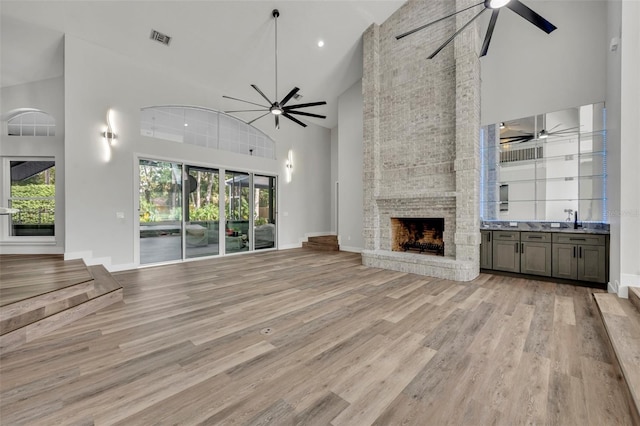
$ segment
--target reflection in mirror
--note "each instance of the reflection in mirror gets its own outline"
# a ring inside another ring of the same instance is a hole
[[[536,221],[573,221],[577,212],[579,221],[606,222],[606,151],[605,108],[604,103],[596,103],[489,125],[482,128],[481,143],[481,218],[486,221],[495,220]]]

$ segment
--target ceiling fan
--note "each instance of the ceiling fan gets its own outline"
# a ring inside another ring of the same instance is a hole
[[[545,129],[540,130],[537,134],[518,131],[516,132],[521,134],[509,136],[500,137],[500,144],[516,143],[520,143],[527,142],[532,140],[541,139],[545,139],[551,136],[564,136],[569,135],[573,133],[578,133],[579,126],[572,127],[560,130],[554,131],[560,124],[558,124],[548,131]]]
[[[557,29],[554,25],[522,3],[518,0],[485,0],[478,3],[409,31],[395,37],[398,40],[462,12],[484,4],[484,8],[450,37],[427,58],[432,59],[458,35],[482,14],[482,13],[491,8],[492,13],[483,44],[481,51],[480,57],[485,56],[487,53],[495,25],[501,8],[506,7],[530,22],[548,34]]]
[[[325,101],[314,102],[294,105],[286,105],[297,93],[300,89],[295,87],[279,102],[277,101],[278,87],[277,38],[277,20],[280,14],[278,10],[274,9],[271,14],[275,20],[275,100],[273,102],[254,84],[250,85],[270,104],[268,106],[224,95],[222,97],[258,106],[263,109],[225,111],[225,113],[250,112],[263,112],[265,113],[246,123],[250,124],[259,119],[267,115],[272,114],[275,119],[275,127],[279,130],[279,117],[283,116],[303,127],[307,127],[307,125],[292,115],[298,115],[325,119],[327,116],[300,111],[297,110],[301,108],[325,105]]]

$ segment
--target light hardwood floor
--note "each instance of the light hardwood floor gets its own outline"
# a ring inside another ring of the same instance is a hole
[[[0,424],[102,424],[143,425],[149,424],[352,425],[490,425],[542,424],[555,425],[625,425],[631,422],[619,377],[614,372],[592,296],[593,289],[484,274],[471,283],[459,283],[361,266],[358,254],[297,249],[198,261],[115,274],[125,288],[125,300],[5,355],[0,364]]]

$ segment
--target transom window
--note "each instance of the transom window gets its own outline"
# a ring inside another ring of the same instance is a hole
[[[155,106],[141,109],[141,134],[145,136],[237,153],[271,159],[275,159],[275,142],[261,131],[238,119],[218,111],[203,108],[182,106]]]
[[[8,136],[55,136],[55,119],[50,115],[45,112],[37,110],[20,110],[10,115],[10,117],[7,121],[7,128]]]

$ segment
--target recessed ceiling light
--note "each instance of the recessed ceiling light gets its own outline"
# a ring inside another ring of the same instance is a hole
[[[322,47],[324,46],[324,42],[323,40],[319,40],[317,44],[318,47]]]
[[[184,123],[184,127],[188,127],[188,123]]]

